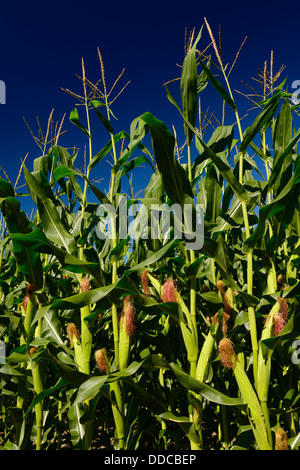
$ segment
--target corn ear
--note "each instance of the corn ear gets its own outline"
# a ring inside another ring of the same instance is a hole
[[[181,309],[180,316],[180,325],[184,341],[187,351],[188,358],[189,362],[196,362],[198,358],[198,351],[197,336],[195,330],[194,323],[193,323],[191,314],[185,303],[179,293],[177,293],[178,303]]]
[[[241,365],[237,359],[233,370],[241,395],[242,399],[247,403],[248,408],[250,412],[250,422],[257,444],[260,450],[272,450],[268,441],[267,432],[264,421],[262,415],[262,410],[256,394],[246,373]]]
[[[249,419],[254,435],[257,444],[260,450],[271,450],[268,438],[266,427],[263,418],[263,413],[257,396],[245,371],[235,354],[232,342],[227,338],[223,338],[219,344],[220,355],[223,366],[228,369],[232,369],[242,398],[247,405],[249,415]]]
[[[77,365],[80,372],[87,373],[88,366],[82,347],[80,339],[80,335],[74,323],[69,323],[67,327],[67,332],[71,345],[74,349],[75,359]]]
[[[88,375],[90,371],[90,364],[92,344],[92,335],[88,326],[85,320],[90,314],[90,305],[86,305],[80,309],[81,317],[81,341],[82,349],[85,359],[85,371]],[[82,277],[80,284],[80,292],[88,292],[90,289],[90,282],[88,278]]]
[[[120,370],[122,370],[126,368],[128,364],[129,360],[130,349],[131,339],[126,330],[126,323],[124,318],[121,318],[119,333],[119,364]]]
[[[34,293],[32,293],[28,298],[25,315],[24,324],[25,336],[29,344],[33,339],[34,335],[34,331],[31,327],[31,324],[35,314],[37,310],[36,297]]]
[[[135,331],[135,323],[134,319],[135,309],[132,303],[130,296],[126,296],[123,301],[123,307],[120,320],[119,333],[119,366],[120,370],[125,369],[128,365],[130,352],[131,342],[131,338]]]
[[[85,359],[85,371],[89,374],[90,365],[90,361],[92,345],[92,335],[88,326],[85,321],[86,317],[90,315],[90,305],[88,305],[81,308],[81,343],[83,352]]]
[[[214,336],[218,328],[219,323],[217,322],[214,328],[214,333],[210,330],[207,335],[203,344],[199,357],[197,365],[196,374],[196,379],[203,383],[206,380],[209,368],[209,364],[211,356],[213,351],[215,340]]]
[[[271,370],[271,361],[272,351],[268,351],[268,355],[267,358],[264,358],[262,348],[262,341],[271,337],[272,335],[273,323],[274,315],[279,312],[280,304],[277,302],[271,310],[268,316],[262,332],[261,339],[259,343],[258,366],[258,372],[257,391],[260,402],[267,402]]]

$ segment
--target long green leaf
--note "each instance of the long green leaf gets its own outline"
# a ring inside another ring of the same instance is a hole
[[[216,78],[211,71],[204,63],[199,57],[198,61],[199,60],[200,64],[207,76],[212,85],[218,92],[223,99],[228,103],[231,108],[235,111],[237,110],[237,107],[232,98],[230,97],[221,84]]]
[[[71,112],[69,118],[70,121],[76,126],[80,129],[89,137],[90,137],[90,135],[87,129],[82,125],[80,121],[78,112],[77,108],[74,108]]]
[[[138,123],[138,128],[131,129],[131,139],[134,143],[136,139],[140,140],[149,130],[151,137],[155,158],[159,169],[161,173],[165,190],[172,202],[180,204],[182,207],[187,198],[193,198],[193,193],[186,172],[176,159],[174,154],[175,138],[172,132],[166,127],[164,123],[156,118],[150,113],[145,113],[136,120],[134,121]]]
[[[48,238],[53,242],[57,244],[71,254],[76,254],[77,250],[77,245],[75,240],[66,229],[61,220],[58,214],[56,207],[51,199],[48,197],[44,188],[38,181],[27,169],[24,164],[23,168],[26,182],[31,194],[33,194],[37,200],[39,212],[43,227]]]
[[[198,101],[197,97],[198,91],[198,87],[197,66],[196,62],[195,51],[197,44],[201,37],[203,25],[193,45],[188,52],[183,62],[180,85],[182,105],[182,110],[183,114],[190,123],[194,126],[196,125],[196,121]],[[190,128],[184,124],[184,129],[186,140],[188,145],[190,145],[194,134]]]
[[[189,122],[185,120],[186,124],[192,129],[200,143],[205,150],[208,156],[213,162],[219,170],[224,178],[242,202],[248,200],[248,195],[244,187],[239,182],[233,173],[229,165],[221,158],[216,155],[211,148],[207,146],[200,136],[197,130],[191,126]],[[168,98],[173,105],[177,108],[184,119],[185,119],[178,106],[178,105],[168,89],[167,86],[165,86]]]

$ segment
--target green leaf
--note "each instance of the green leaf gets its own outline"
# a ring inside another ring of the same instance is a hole
[[[230,97],[221,84],[216,78],[210,70],[199,57],[198,61],[199,60],[200,64],[207,76],[212,85],[218,92],[223,99],[228,103],[231,108],[235,111],[237,110],[237,107],[232,98]]]
[[[25,235],[30,234],[31,230],[29,222],[24,213],[20,211],[20,202],[16,199],[12,197],[8,197],[1,203],[1,209],[5,218],[8,229],[10,233],[10,237],[13,242],[13,252],[20,271],[23,273],[28,283],[33,284],[37,290],[41,289],[43,285],[43,269],[39,253],[35,251],[33,247],[29,247],[23,244],[14,237],[15,235],[20,233]]]
[[[162,258],[166,256],[169,250],[175,246],[178,242],[178,240],[171,240],[159,250],[148,258],[140,263],[125,271],[123,274],[127,276],[134,271],[139,271],[144,269],[145,267],[150,266],[158,261]]]
[[[193,194],[186,172],[176,159],[174,154],[175,138],[172,132],[168,130],[164,123],[156,118],[150,113],[145,113],[136,120],[138,127],[133,135],[133,127],[131,130],[131,139],[133,142],[138,138],[142,138],[149,129],[151,137],[154,153],[158,168],[161,173],[165,190],[173,203],[179,203],[182,208],[187,196],[188,197],[193,198]]]
[[[272,189],[276,183],[277,180],[282,171],[283,166],[286,159],[289,155],[300,137],[300,128],[295,134],[290,141],[286,146],[284,149],[283,153],[279,156],[277,156],[276,162],[274,166],[273,167],[271,175],[269,181],[269,188]]]
[[[69,429],[71,437],[71,440],[74,447],[80,443],[83,442],[85,433],[84,427],[81,423],[81,418],[83,414],[83,412],[79,405],[75,404],[76,405],[71,405],[68,411]]]
[[[295,183],[292,177],[289,182],[281,192],[270,204],[266,205],[259,210],[259,217],[257,226],[255,230],[251,236],[246,240],[243,246],[243,251],[246,252],[250,249],[253,249],[257,242],[263,235],[266,223],[267,220],[276,215],[277,217],[280,213],[286,216],[287,214],[291,216],[291,212],[294,208],[297,203],[297,199],[294,197],[294,193]]]
[[[188,121],[194,126],[196,125],[196,121],[198,101],[197,95],[198,91],[198,85],[197,66],[196,62],[195,51],[197,44],[201,37],[203,25],[193,45],[187,54],[183,62],[180,85],[182,105],[182,110],[183,114]],[[190,146],[192,139],[194,134],[190,128],[184,124],[184,129],[187,145]]]
[[[92,105],[98,118],[99,118],[101,122],[104,126],[107,131],[111,134],[115,133],[110,123],[102,114],[97,108],[99,107],[99,103],[101,103],[97,100],[93,100],[92,103]],[[103,105],[102,102],[101,105]]]
[[[70,121],[76,126],[84,132],[89,138],[91,137],[87,129],[81,124],[78,113],[77,108],[74,108],[71,112],[69,118]]]
[[[61,164],[57,167],[55,169],[53,173],[53,182],[55,183],[59,181],[62,178],[75,175],[81,175],[78,172]]]
[[[245,189],[239,182],[233,173],[230,167],[224,159],[216,155],[211,148],[207,146],[200,136],[197,130],[191,126],[189,122],[185,120],[186,124],[192,129],[200,143],[206,152],[208,157],[212,160],[221,173],[223,177],[236,194],[241,201],[248,201],[248,195]],[[166,86],[165,86],[168,98],[173,105],[177,108],[184,119],[185,119],[178,106],[178,105]]]
[[[14,197],[15,196],[14,189],[10,182],[1,178],[0,179],[0,198],[10,197]]]
[[[42,225],[46,235],[52,242],[57,244],[71,254],[76,254],[77,250],[77,245],[75,239],[70,235],[60,219],[57,209],[52,200],[48,197],[45,189],[31,173],[27,169],[24,164],[23,168],[25,176],[25,180],[31,194],[33,194],[37,200],[38,207]]]
[[[57,169],[62,165],[69,169],[70,174],[64,176],[68,176],[69,180],[71,183],[71,187],[80,202],[83,200],[83,194],[80,186],[75,177],[81,174],[74,170],[74,160],[75,156],[71,156],[68,151],[64,148],[60,146],[56,145],[53,149],[53,153],[55,157],[55,159],[60,161],[61,165],[54,170],[54,174],[57,170],[57,172],[62,171]],[[68,191],[64,188],[63,188],[66,192]],[[59,184],[62,184],[61,180]],[[74,174],[71,173],[74,172]]]
[[[207,201],[205,215],[205,220],[206,220],[212,223],[215,223],[218,216],[220,212],[220,208],[222,196],[222,186],[223,180],[218,175],[215,167],[212,162],[206,166],[205,187],[207,197]]]
[[[239,147],[239,152],[243,153],[251,143],[254,138],[257,134],[265,125],[269,123],[270,119],[273,117],[276,110],[278,106],[279,100],[281,95],[279,93],[275,93],[274,95],[267,105],[263,109],[256,118],[251,125],[247,130]]]
[[[134,295],[139,293],[134,283],[130,279],[126,277],[122,277],[117,283],[102,287],[98,288],[92,289],[86,292],[79,293],[69,297],[55,300],[51,305],[51,309],[77,309],[97,302],[103,299],[107,296],[114,294],[114,296]]]

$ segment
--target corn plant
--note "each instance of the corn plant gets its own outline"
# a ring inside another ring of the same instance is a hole
[[[87,140],[82,169],[78,147],[66,148],[59,144],[63,123],[54,127],[51,112],[46,132],[34,138],[43,154],[30,163],[23,160],[17,181],[22,173],[35,215],[29,218],[22,209],[23,196],[7,177],[0,179],[1,231],[0,287],[1,291],[0,339],[6,350],[0,364],[1,390],[0,449],[101,449],[138,450],[297,449],[300,437],[298,340],[300,335],[299,313],[299,235],[300,231],[298,130],[296,126],[298,114],[283,81],[276,86],[278,76],[268,76],[266,66],[262,76],[263,94],[255,104],[256,115],[246,130],[229,79],[240,50],[229,71],[206,19],[196,38],[193,31],[186,43],[178,96],[169,83],[165,84],[166,100],[175,114],[181,116],[184,145],[180,146],[180,130],[170,130],[159,118],[148,112],[136,117],[126,130],[115,131],[113,106],[126,85],[120,87],[123,71],[109,89],[101,53],[98,48],[100,79],[94,84],[87,77],[83,59],[81,80],[83,95],[63,88],[76,103],[69,115],[69,120]],[[213,88],[222,106],[222,124],[218,121],[208,140],[205,135],[214,118],[201,111],[207,86]],[[150,176],[142,192],[134,192],[134,178],[142,169]],[[109,182],[101,182],[107,156],[113,158]],[[106,138],[101,149],[95,151],[94,137],[99,128]],[[204,25],[211,41],[211,54],[201,45]]]

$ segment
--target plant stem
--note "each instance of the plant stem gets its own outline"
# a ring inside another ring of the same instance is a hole
[[[248,307],[248,311],[250,330],[251,341],[252,345],[253,357],[253,370],[255,388],[257,385],[257,372],[258,350],[257,329],[255,313],[254,307]],[[249,249],[247,256],[247,293],[251,295],[253,294],[253,262],[252,249]],[[250,237],[250,232],[247,205],[246,201],[241,201],[244,223],[246,240]],[[243,186],[243,153],[240,153],[239,164],[239,183]],[[237,109],[235,112],[241,143],[243,140],[243,135],[239,115]],[[222,65],[222,70],[227,86],[230,96],[233,99],[231,88],[229,84],[228,79]]]
[[[266,427],[268,438],[269,443],[271,448],[272,448],[272,436],[270,424],[268,407],[267,404],[267,402],[263,401],[261,402],[261,406],[263,413]]]
[[[196,336],[196,341],[198,344],[197,331],[196,306],[196,277],[192,276],[191,280],[190,299],[190,311],[193,323]],[[188,172],[190,183],[192,184],[191,160],[191,147],[192,146],[188,145]],[[195,255],[194,250],[190,250],[190,261],[192,264],[195,260]]]

